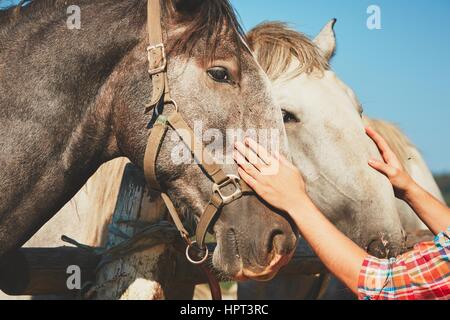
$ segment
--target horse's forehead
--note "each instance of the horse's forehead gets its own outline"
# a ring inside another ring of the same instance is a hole
[[[238,52],[238,46],[236,42],[231,39],[227,37],[226,37],[222,39],[221,39],[220,43],[215,49],[215,59],[220,59],[224,60],[233,59],[237,59],[243,56],[244,56],[244,52]]]
[[[360,104],[356,95],[352,89],[340,79],[337,76],[332,70],[321,72],[303,73],[295,77],[287,78],[273,82],[274,90],[274,94],[277,98],[277,100],[282,102],[289,112],[297,112],[306,108],[311,112],[315,110],[320,111],[311,104],[317,104],[322,99],[328,99],[330,92],[335,92],[334,96],[334,106],[342,105],[348,107],[360,108]]]
[[[333,83],[343,91],[345,92],[351,102],[353,107],[360,113],[362,113],[363,109],[361,104],[358,98],[353,89],[342,80],[332,71],[328,71],[326,72],[330,77],[330,81]]]
[[[253,77],[257,77],[259,73],[254,71],[262,71],[257,61],[251,52],[247,50],[245,46],[236,44],[233,40],[225,40],[220,43],[215,50],[214,60],[219,61],[231,61],[236,64],[236,66],[239,70],[239,72],[243,72],[244,77],[246,75]]]

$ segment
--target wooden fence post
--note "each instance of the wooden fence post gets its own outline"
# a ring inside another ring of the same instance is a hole
[[[139,252],[130,254],[101,266],[97,273],[92,298],[102,300],[106,299],[139,300],[154,300],[168,298],[174,299],[179,298],[192,298],[193,290],[193,285],[186,285],[174,291],[175,284],[171,283],[175,277],[176,263],[175,253],[169,246],[162,244]],[[164,203],[158,194],[147,190],[143,172],[132,164],[128,164],[125,168],[115,210],[108,234],[107,249],[114,247],[125,240],[134,236],[136,232],[136,228],[126,222],[135,222],[156,223],[160,221],[165,211]]]

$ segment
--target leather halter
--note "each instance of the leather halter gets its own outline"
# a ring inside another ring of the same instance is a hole
[[[163,41],[161,21],[161,9],[160,0],[148,0],[148,22],[149,44],[148,48],[149,72],[151,76],[153,89],[151,100],[147,105],[146,113],[153,110],[155,120],[148,139],[144,160],[144,170],[147,182],[151,188],[160,191],[163,199],[176,226],[187,243],[186,254],[189,261],[194,264],[203,264],[207,259],[209,254],[204,242],[208,230],[222,208],[245,195],[254,193],[248,185],[237,176],[225,174],[223,169],[203,146],[199,148],[193,131],[185,121],[179,112],[176,102],[171,98],[167,73],[167,59]],[[173,203],[167,194],[161,187],[157,179],[156,166],[158,155],[167,132],[169,128],[175,131],[190,150],[205,173],[213,182],[211,197],[201,216],[196,230],[195,241],[191,241],[189,232],[185,229],[178,213]],[[175,106],[175,111],[166,116],[159,114],[159,106],[170,105]],[[193,259],[191,250],[195,245],[203,251],[203,258]],[[234,186],[234,192],[226,195],[224,188]]]

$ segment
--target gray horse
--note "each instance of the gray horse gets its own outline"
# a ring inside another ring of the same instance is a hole
[[[150,99],[151,89],[147,57],[148,33],[146,0],[77,0],[81,15],[81,29],[68,29],[67,0],[35,0],[12,19],[11,11],[0,16],[0,132],[0,259],[22,245],[63,207],[77,192],[102,163],[124,155],[141,169],[149,131],[147,127],[152,114],[144,114],[144,103]],[[162,0],[163,30],[168,58],[167,70],[173,99],[177,101],[181,113],[191,127],[200,118],[205,129],[214,128],[225,136],[227,128],[250,129],[273,129],[278,132],[282,153],[287,153],[287,142],[280,109],[274,104],[267,77],[246,45],[245,37],[228,0]],[[293,252],[297,238],[289,222],[253,196],[238,201],[252,206],[252,213],[247,215],[226,208],[214,227],[220,249],[215,251],[215,267],[229,277],[248,272],[256,277],[261,273],[273,276]],[[171,153],[177,142],[166,139],[162,146],[156,168],[159,181],[180,210],[198,216],[207,204],[212,191],[212,183],[197,165],[178,165],[171,161]],[[240,234],[263,234],[259,241],[247,242]],[[236,247],[236,241],[239,245],[240,256],[221,254]],[[232,163],[226,167],[227,173],[237,173],[236,166]],[[287,258],[274,265],[272,258],[280,255]],[[234,240],[227,237],[231,229],[237,234]]]

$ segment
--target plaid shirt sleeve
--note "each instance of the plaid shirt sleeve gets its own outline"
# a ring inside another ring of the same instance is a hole
[[[438,235],[433,242],[420,243],[411,251],[393,259],[387,260],[378,259],[371,256],[367,257],[363,264],[359,277],[359,292],[358,296],[360,300],[450,300],[450,226],[447,231]]]

